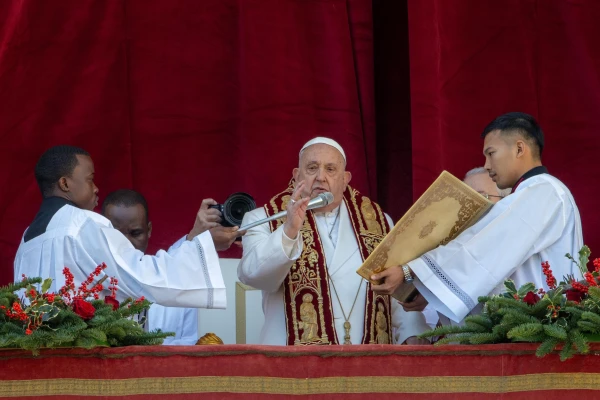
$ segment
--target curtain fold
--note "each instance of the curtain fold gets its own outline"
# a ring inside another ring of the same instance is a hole
[[[166,247],[190,230],[202,198],[211,197],[222,203],[232,193],[243,190],[254,196],[259,206],[287,185],[301,145],[315,135],[329,136],[339,141],[346,151],[353,176],[352,184],[367,195],[377,195],[373,91],[371,0],[179,0],[159,1],[133,0],[68,0],[57,2],[23,0],[0,3],[0,131],[4,139],[0,151],[0,182],[6,193],[0,199],[0,284],[12,281],[13,261],[22,233],[33,218],[41,199],[32,171],[42,151],[55,144],[79,145],[90,152],[94,161],[101,200],[112,190],[131,186],[147,197],[154,229],[150,251]],[[224,255],[240,256],[239,249]]]
[[[540,123],[547,139],[542,160],[551,173],[563,181],[572,191],[581,213],[584,231],[584,240],[592,249],[592,257],[598,256],[600,249],[600,233],[595,228],[600,222],[597,206],[595,182],[600,179],[600,170],[595,165],[595,155],[600,148],[600,121],[597,116],[600,108],[600,48],[597,44],[600,28],[596,21],[600,18],[600,2],[592,0],[565,1],[561,0],[509,0],[498,2],[471,0],[408,0],[410,61],[413,185],[415,199],[421,195],[442,170],[446,169],[461,179],[469,169],[484,165],[480,135],[484,127],[498,115],[512,111],[522,111],[534,115]]]

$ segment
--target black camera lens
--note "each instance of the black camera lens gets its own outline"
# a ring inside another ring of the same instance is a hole
[[[214,208],[219,210],[222,214],[222,218],[221,225],[226,227],[241,226],[242,220],[245,213],[256,208],[256,204],[253,198],[249,194],[242,192],[231,194],[224,204],[220,204],[209,206],[209,208]]]

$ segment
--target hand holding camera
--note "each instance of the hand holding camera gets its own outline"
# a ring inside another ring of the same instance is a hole
[[[221,212],[217,209],[209,207],[212,206],[217,205],[216,201],[212,199],[204,199],[198,212],[195,220],[193,228],[187,236],[187,240],[192,240],[196,236],[210,229],[218,226],[221,221]]]
[[[239,231],[239,227],[246,212],[253,210],[256,206],[254,199],[249,195],[242,192],[231,194],[223,204],[218,204],[214,199],[204,199],[200,208],[197,214],[195,223],[192,231],[188,234],[187,239],[189,240],[209,229],[216,249],[219,251],[228,249],[234,241],[240,240],[246,231]]]
[[[249,194],[242,192],[238,192],[229,196],[223,204],[217,204],[216,202],[210,205],[209,208],[219,210],[222,217],[221,225],[225,227],[241,226],[244,214],[256,208],[256,204],[253,198]]]
[[[245,231],[239,231],[239,227],[230,227],[218,226],[209,230],[212,237],[215,247],[217,251],[221,251],[226,250],[235,242],[237,238],[243,236],[245,233]]]

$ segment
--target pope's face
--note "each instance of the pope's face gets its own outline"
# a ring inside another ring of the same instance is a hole
[[[317,211],[328,211],[332,210],[340,204],[343,198],[343,194],[351,178],[351,173],[345,170],[345,163],[342,154],[334,147],[324,144],[315,144],[306,148],[300,156],[299,167],[294,169],[293,173],[296,183],[305,180],[305,190],[301,197],[307,197],[314,198],[321,193],[330,192],[334,195],[334,202],[321,209],[317,209]]]
[[[487,134],[484,141],[484,155],[486,160],[484,168],[488,171],[490,177],[500,189],[505,189],[513,187],[521,175],[518,168],[517,156],[518,150],[515,138],[509,135],[502,135],[498,129]]]
[[[499,190],[497,186],[487,173],[479,173],[478,174],[472,175],[465,178],[464,182],[479,193],[488,198],[491,202],[496,203],[501,199]]]

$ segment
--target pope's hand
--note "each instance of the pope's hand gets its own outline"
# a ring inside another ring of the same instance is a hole
[[[404,281],[404,274],[401,266],[394,266],[388,268],[381,272],[371,276],[371,280],[376,281],[380,280],[384,280],[383,284],[376,285],[372,285],[371,288],[374,291],[380,294],[384,294],[389,295],[393,294],[396,290]]]
[[[305,198],[300,197],[305,186],[305,181],[303,180],[296,187],[287,206],[287,215],[283,227],[286,236],[295,240],[305,220],[307,207],[310,200],[309,196]]]
[[[198,212],[196,215],[196,217],[193,228],[187,236],[187,240],[192,240],[196,236],[210,229],[218,226],[221,221],[221,212],[216,209],[209,209],[209,205],[215,205],[218,203],[212,199],[204,199]]]

